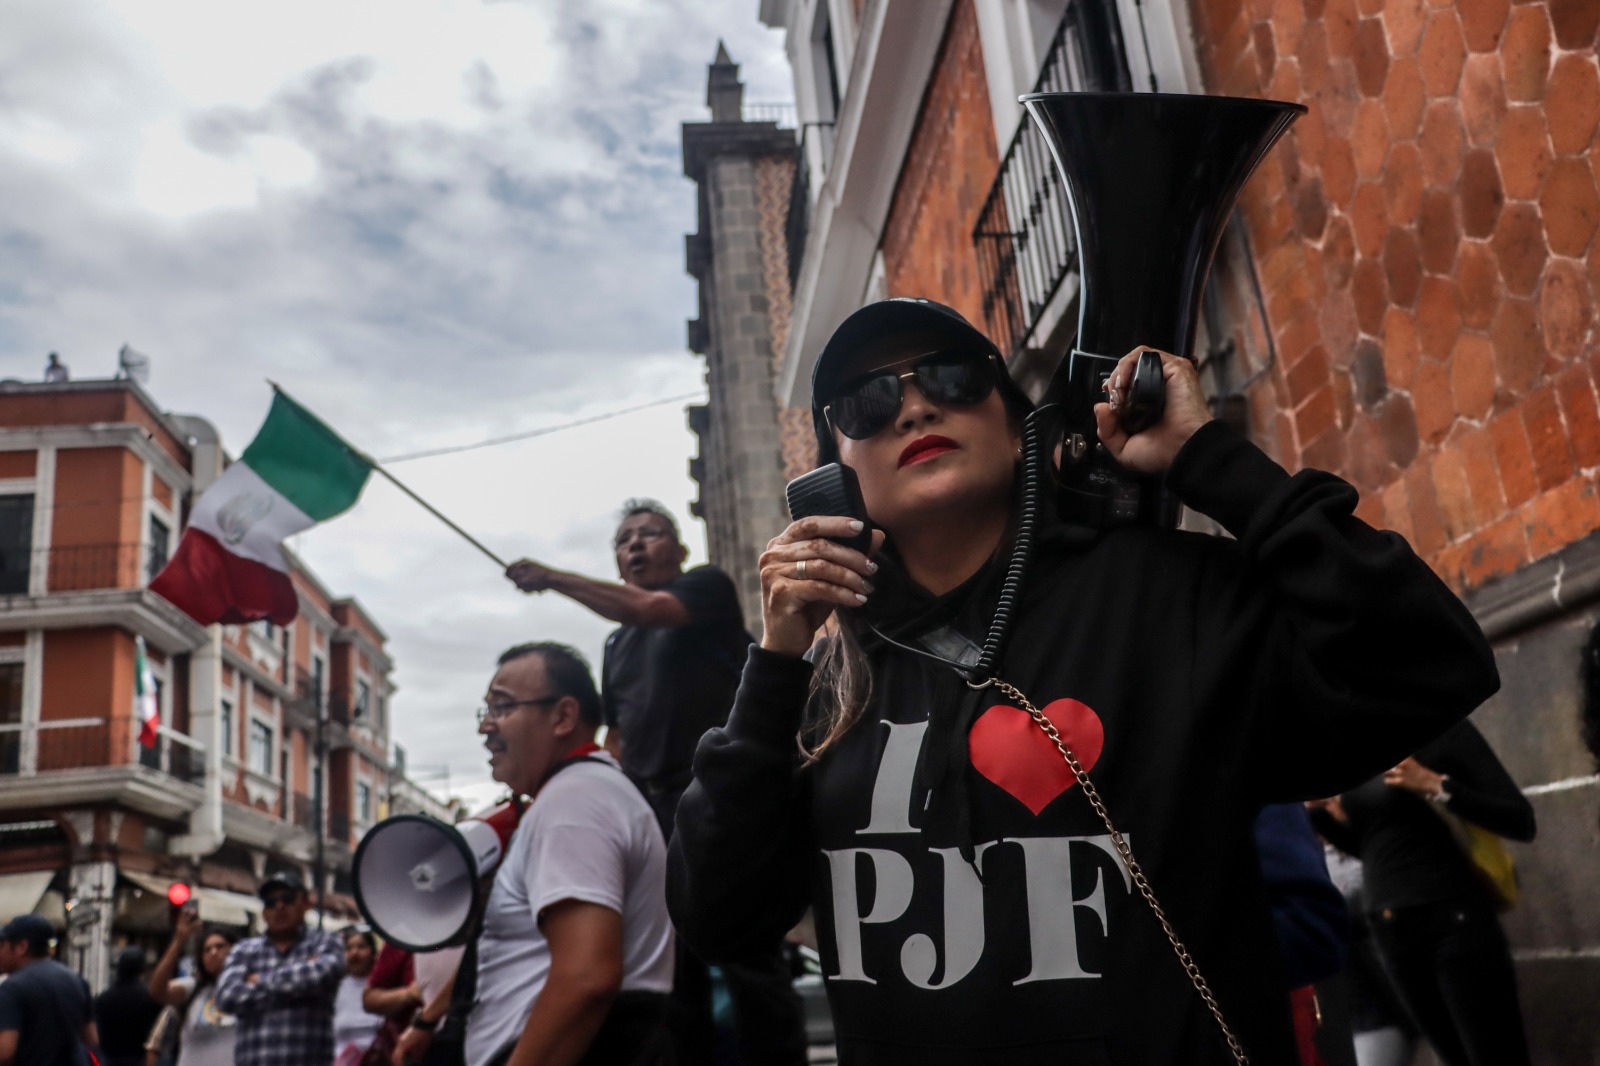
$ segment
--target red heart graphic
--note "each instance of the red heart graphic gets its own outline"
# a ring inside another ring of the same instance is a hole
[[[1025,711],[1010,705],[995,705],[986,710],[969,731],[970,760],[979,773],[1014,797],[1037,816],[1058,797],[1077,784],[1076,778],[1051,739]],[[1042,709],[1086,771],[1092,769],[1103,751],[1104,727],[1098,715],[1088,706],[1073,699],[1058,699]]]

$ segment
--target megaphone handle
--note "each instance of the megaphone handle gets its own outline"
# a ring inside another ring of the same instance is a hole
[[[1159,352],[1148,350],[1140,353],[1132,380],[1123,398],[1118,418],[1123,430],[1132,436],[1159,423],[1164,413],[1166,394],[1162,362]]]

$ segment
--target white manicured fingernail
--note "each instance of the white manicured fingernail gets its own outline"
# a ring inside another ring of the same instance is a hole
[[[867,564],[869,572],[876,573],[879,568],[878,564],[868,559]]]
[[[859,520],[852,520],[850,524],[852,530],[859,532],[864,529],[864,523]]]
[[[854,593],[855,597],[859,603],[863,603],[867,602],[868,597],[864,594],[860,593]]]

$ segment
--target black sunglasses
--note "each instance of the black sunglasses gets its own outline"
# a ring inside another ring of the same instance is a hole
[[[903,378],[913,378],[920,392],[930,401],[941,406],[971,406],[988,398],[996,386],[995,357],[990,353],[966,350],[933,353],[917,358],[909,369],[887,368],[843,384],[824,408],[824,415],[832,426],[851,439],[866,440],[895,422],[904,399]]]

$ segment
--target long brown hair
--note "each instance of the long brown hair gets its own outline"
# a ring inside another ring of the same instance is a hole
[[[814,710],[818,716],[803,728],[797,739],[807,765],[814,763],[858,723],[871,697],[872,679],[870,666],[856,631],[860,624],[853,616],[855,611],[840,610],[835,614],[836,624],[830,626],[831,633],[818,642],[807,702],[808,711]]]

